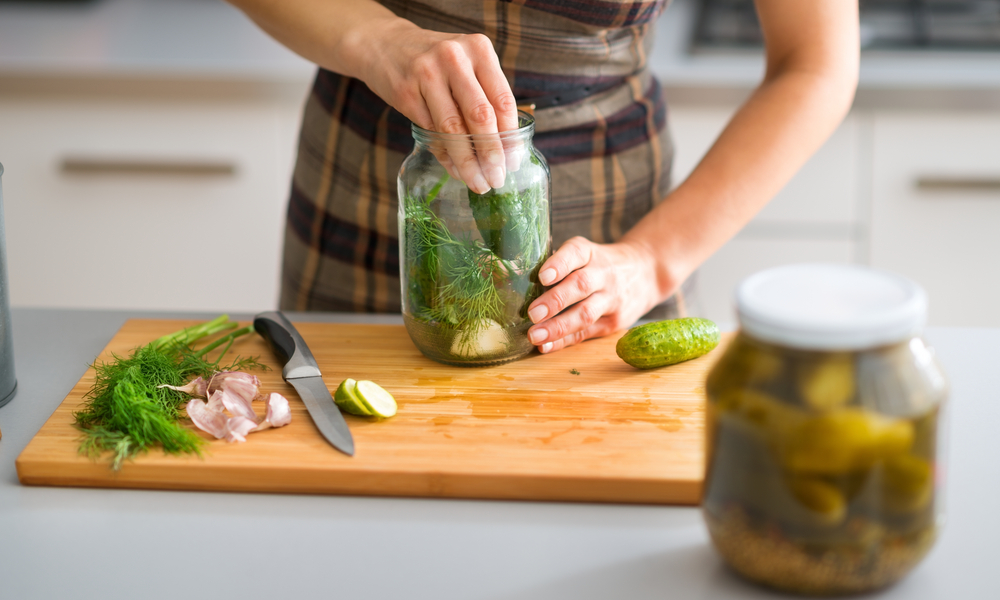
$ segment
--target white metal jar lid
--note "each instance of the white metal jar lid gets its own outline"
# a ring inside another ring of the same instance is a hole
[[[896,274],[860,266],[828,264],[796,264],[769,269],[750,276],[738,286],[736,294],[737,313],[743,331],[760,340],[790,347],[815,350],[859,350],[903,341],[918,334],[926,321],[927,297],[922,288],[912,281]]]

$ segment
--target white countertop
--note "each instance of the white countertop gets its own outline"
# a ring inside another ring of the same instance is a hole
[[[209,318],[216,315],[151,314],[104,311],[14,309],[13,330],[18,391],[0,415],[0,597],[21,600],[64,598],[101,600],[331,598],[468,600],[711,599],[789,598],[748,584],[728,571],[711,547],[698,508],[684,507],[123,490],[28,487],[18,484],[13,462],[127,316]],[[1000,372],[1000,329],[932,328],[927,335],[951,379],[949,460],[945,491],[947,525],[931,554],[900,584],[866,598],[919,600],[999,598],[1000,578],[995,576],[1000,535],[1000,479],[997,475]],[[400,316],[293,314],[293,320],[399,322]]]

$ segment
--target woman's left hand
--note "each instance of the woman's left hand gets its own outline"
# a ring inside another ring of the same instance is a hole
[[[600,337],[625,328],[633,323],[662,300],[657,282],[657,262],[652,253],[641,245],[625,242],[598,244],[581,237],[574,237],[569,240],[542,265],[538,276],[543,285],[553,286],[530,305],[528,315],[535,324],[528,332],[529,340],[543,353],[555,351],[593,337]]]

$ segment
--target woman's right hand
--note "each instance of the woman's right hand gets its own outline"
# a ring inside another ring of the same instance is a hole
[[[451,34],[423,29],[406,20],[399,19],[368,33],[374,35],[381,43],[364,45],[378,50],[369,56],[361,79],[380,97],[420,127],[441,133],[490,135],[518,127],[516,102],[490,39],[483,34]],[[465,142],[447,146],[448,152],[438,158],[453,176],[465,181],[469,188],[478,193],[503,186],[506,168],[517,169],[507,159],[499,137],[476,140],[475,151]]]
[[[227,0],[242,9],[267,32],[295,52],[329,70],[362,80],[387,103],[422,128],[446,134],[475,134],[487,137],[475,140],[475,151],[467,142],[446,145],[446,151],[436,153],[451,175],[464,181],[474,192],[483,193],[504,184],[505,169],[516,170],[522,153],[505,151],[497,132],[518,128],[518,118],[515,100],[489,38],[481,34],[452,34],[423,29],[372,0]]]

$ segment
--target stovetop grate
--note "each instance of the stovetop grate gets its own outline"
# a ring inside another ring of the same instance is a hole
[[[923,49],[944,50],[1000,50],[1000,0],[860,0],[861,41],[863,50]],[[758,48],[762,46],[762,36],[752,0],[701,0],[693,43],[694,49],[725,49]]]

